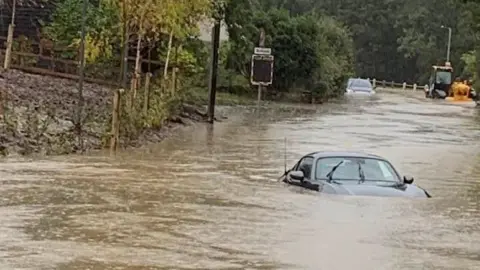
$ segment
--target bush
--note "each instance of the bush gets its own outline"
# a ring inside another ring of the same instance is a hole
[[[277,91],[288,92],[297,89],[306,89],[315,91],[319,95],[326,97],[336,96],[343,92],[339,88],[354,71],[353,42],[345,27],[330,17],[314,14],[291,16],[287,10],[279,9],[272,9],[264,11],[242,1],[231,2],[227,10],[227,23],[230,40],[227,59],[229,60],[228,67],[247,78],[249,77],[250,61],[252,52],[258,41],[258,36],[262,27],[266,33],[266,46],[272,48],[272,52],[275,57],[274,68],[274,83],[273,88]],[[245,8],[252,9],[245,12]]]

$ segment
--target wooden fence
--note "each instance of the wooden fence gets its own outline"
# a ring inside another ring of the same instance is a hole
[[[374,78],[375,79],[368,79],[372,84],[375,87],[388,88],[392,88],[405,90],[410,89],[414,91],[420,90],[424,89],[417,84],[418,83],[410,84],[405,82],[401,83],[390,81],[382,80],[378,80]]]
[[[120,72],[120,60],[110,66],[106,66],[111,70],[105,73],[111,75],[107,78],[84,75],[84,81],[106,86],[113,88],[112,129],[110,143],[110,149],[114,154],[118,146],[120,127],[119,123],[122,99],[125,101],[126,110],[131,114],[134,109],[133,106],[134,101],[141,99],[143,116],[148,114],[150,99],[150,87],[152,79],[151,66],[155,66],[159,69],[163,70],[165,63],[161,61],[146,59],[140,59],[141,64],[148,64],[148,72],[144,74],[135,74],[130,63],[135,62],[136,58],[129,55],[128,60],[130,68],[128,70],[130,85],[124,90],[121,84]],[[27,47],[22,44],[22,40],[15,40],[16,44],[12,49],[10,56],[11,61],[7,67],[31,73],[68,79],[79,80],[79,72],[80,61],[71,59],[79,57],[77,55],[68,59],[63,59],[59,57],[51,56],[63,51],[57,48],[54,49],[50,48],[49,52],[45,52],[42,44],[31,40]],[[177,90],[179,70],[179,66],[173,62],[169,66],[169,80],[165,80],[161,84],[163,91],[169,91],[173,93]],[[0,60],[3,65],[7,52],[1,41],[5,41],[8,39],[0,36]],[[136,91],[143,87],[143,97],[138,97]],[[89,73],[97,75],[94,71]]]
[[[13,41],[16,43],[11,53],[11,63],[9,67],[31,73],[56,77],[75,80],[79,79],[78,71],[80,64],[80,59],[64,59],[55,55],[66,51],[68,48],[55,47],[51,44],[44,45],[43,42],[38,42],[34,40],[25,40],[20,37]],[[121,58],[114,65],[100,69],[106,73],[109,73],[108,76],[101,76],[97,73],[93,72],[94,76],[85,75],[84,81],[91,83],[114,87],[121,87],[120,70]],[[149,73],[152,66],[163,69],[165,63],[161,61],[141,58],[140,63],[148,66]],[[6,44],[7,38],[0,35],[0,58],[2,65],[6,54],[5,46],[1,45]],[[129,67],[129,74],[133,76],[132,64],[137,60],[135,56],[128,56]],[[181,68],[173,62],[168,67],[170,74],[175,69]],[[77,54],[74,58],[78,58]]]

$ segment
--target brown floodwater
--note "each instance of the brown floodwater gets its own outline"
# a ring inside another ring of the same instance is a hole
[[[479,269],[480,260],[480,115],[476,109],[423,100],[420,94],[385,94],[372,99],[353,100],[320,106],[274,106],[264,109],[258,114],[247,108],[230,113],[229,119],[210,128],[202,124],[182,130],[160,144],[133,150],[126,150],[113,157],[99,153],[89,156],[71,156],[29,160],[11,159],[0,162],[1,191],[0,206],[0,269],[339,269]],[[287,138],[287,159],[289,168],[303,154],[316,150],[360,150],[382,155],[391,160],[403,174],[414,175],[416,184],[428,190],[434,197],[430,199],[385,198],[324,195],[276,182],[284,169],[284,139]]]

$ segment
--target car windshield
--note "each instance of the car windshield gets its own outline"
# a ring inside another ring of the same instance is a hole
[[[397,182],[400,180],[396,172],[390,163],[384,160],[372,158],[350,157],[331,157],[318,159],[316,163],[315,178],[319,180],[328,180],[328,175],[336,165],[340,164],[331,175],[332,180],[340,181],[344,180],[345,181],[353,180],[358,181],[362,180],[362,173],[365,181],[393,182]]]
[[[367,80],[359,79],[355,79],[350,82],[350,87],[355,87],[366,88],[370,88],[372,87],[371,83]]]
[[[450,84],[452,81],[452,73],[447,71],[437,71],[436,76],[436,83],[439,84]]]

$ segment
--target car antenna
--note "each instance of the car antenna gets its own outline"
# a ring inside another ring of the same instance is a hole
[[[284,141],[284,173],[283,175],[279,177],[277,181],[279,181],[283,178],[282,177],[286,176],[288,172],[287,169],[287,140],[285,136]]]

